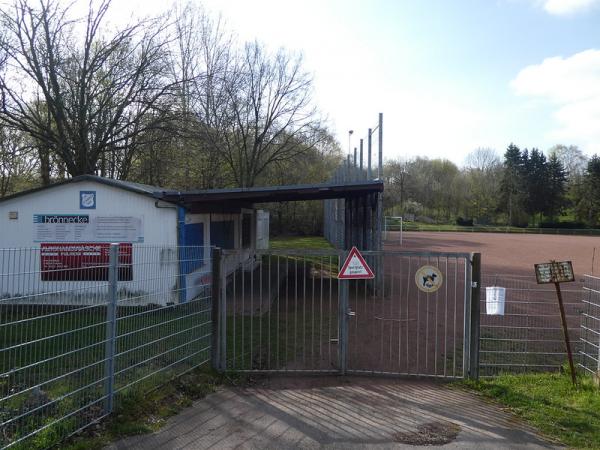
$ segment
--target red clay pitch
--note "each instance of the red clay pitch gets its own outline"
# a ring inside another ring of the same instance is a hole
[[[592,259],[595,260],[593,274],[600,274],[600,237],[582,236],[547,235],[497,233],[428,232],[404,232],[403,237],[403,245],[398,244],[399,234],[391,231],[385,244],[386,249],[410,251],[459,252],[478,252],[482,254],[482,266],[484,274],[499,273],[534,276],[533,264],[553,260],[569,260],[573,262],[573,266],[577,277],[592,273]],[[594,246],[596,255],[594,259]]]

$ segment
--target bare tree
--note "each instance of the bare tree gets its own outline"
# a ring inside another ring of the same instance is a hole
[[[477,170],[485,172],[495,168],[501,164],[500,157],[493,148],[479,147],[467,155],[465,159],[466,167],[472,170]]]
[[[83,20],[73,19],[69,7],[62,7],[58,0],[41,0],[35,6],[29,0],[17,0],[11,8],[0,12],[3,39],[0,44],[4,65],[0,74],[0,118],[6,125],[30,134],[41,147],[56,153],[71,176],[98,171],[100,160],[111,168],[110,175],[125,176],[114,165],[121,164],[127,171],[127,166],[146,131],[153,129],[162,123],[167,106],[166,97],[174,85],[165,81],[166,55],[169,40],[165,32],[167,26],[165,18],[140,21],[109,34],[102,26],[111,0],[91,1],[87,15]]]
[[[175,37],[171,52],[171,73],[177,88],[176,108],[178,115],[177,130],[178,138],[177,145],[181,147],[184,155],[194,160],[194,164],[189,164],[186,157],[181,158],[182,169],[186,174],[185,178],[197,186],[208,188],[217,187],[227,183],[224,179],[222,145],[218,138],[219,130],[227,129],[231,121],[222,115],[227,114],[226,105],[229,92],[227,88],[231,76],[233,37],[226,31],[221,16],[213,20],[200,6],[189,3],[183,6],[176,5],[174,9],[175,25]]]
[[[0,198],[18,191],[29,186],[33,182],[37,166],[37,160],[32,153],[32,148],[27,142],[23,134],[5,127],[0,127]]]
[[[572,145],[567,146],[565,145],[559,144],[552,147],[548,152],[549,156],[555,155],[562,164],[566,171],[568,177],[572,180],[575,178],[581,177],[584,173],[587,167],[588,159],[577,145]]]

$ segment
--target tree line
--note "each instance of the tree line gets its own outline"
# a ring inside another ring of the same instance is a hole
[[[447,160],[416,157],[408,160],[393,160],[387,162],[384,169],[386,188],[384,198],[386,214],[414,216],[426,221],[445,222],[457,222],[463,224],[497,224],[517,226],[596,227],[600,224],[600,157],[595,155],[588,159],[577,146],[556,145],[545,153],[536,148],[522,149],[511,143],[507,148],[502,158],[492,149],[481,148],[469,153],[462,168]]]
[[[282,172],[302,181],[325,180],[339,159],[340,150],[316,108],[312,96],[312,76],[305,69],[301,55],[282,49],[273,51],[257,41],[240,42],[226,26],[222,18],[213,16],[193,3],[178,3],[161,15],[132,21],[118,28],[109,23],[110,0],[91,1],[83,17],[76,16],[73,5],[57,0],[17,0],[0,8],[0,197],[29,187],[84,174],[94,174],[172,188],[248,187],[280,182]],[[311,168],[306,170],[306,161],[312,162]]]

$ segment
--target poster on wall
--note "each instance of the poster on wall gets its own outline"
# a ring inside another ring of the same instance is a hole
[[[33,242],[132,242],[140,243],[144,241],[143,232],[143,221],[141,217],[123,216],[97,216],[86,214],[33,214],[34,229]]]
[[[110,243],[41,243],[40,247],[41,281],[108,281],[109,250]],[[119,269],[118,280],[123,281],[131,281],[133,276],[132,265],[132,243],[121,243],[119,247]]]

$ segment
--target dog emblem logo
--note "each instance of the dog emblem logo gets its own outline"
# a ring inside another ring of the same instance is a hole
[[[437,291],[441,286],[443,282],[443,276],[440,270],[434,266],[426,265],[421,267],[416,271],[415,278],[415,282],[420,290],[427,293],[431,293]]]

